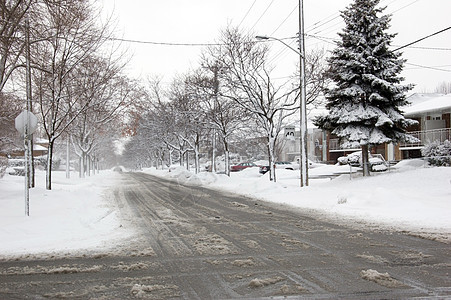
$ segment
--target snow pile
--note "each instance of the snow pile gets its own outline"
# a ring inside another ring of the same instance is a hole
[[[451,168],[441,167],[427,167],[423,160],[407,160],[402,161],[385,172],[375,173],[370,177],[364,178],[357,172],[357,168],[351,168],[347,166],[339,166],[325,165],[309,170],[310,181],[308,187],[300,188],[299,171],[283,170],[276,170],[277,179],[276,183],[269,181],[269,174],[262,175],[258,173],[258,168],[249,168],[240,172],[232,173],[230,177],[203,172],[197,175],[190,173],[191,181],[213,188],[258,198],[267,201],[307,209],[312,209],[321,213],[325,213],[330,217],[340,220],[346,219],[362,221],[404,230],[411,230],[432,232],[451,233],[451,220],[449,212],[451,211]],[[167,171],[150,169],[145,171],[159,176],[166,176]]]
[[[217,181],[220,175],[214,173],[208,172],[204,172],[197,174],[197,175],[193,173],[188,171],[185,167],[179,166],[170,166],[169,170],[163,171],[160,170],[159,175],[165,174],[163,176],[169,179],[173,179],[182,184],[194,185],[197,186],[209,184]],[[150,169],[144,169],[148,172],[156,169],[148,168]]]
[[[149,299],[149,298],[156,299],[160,299],[180,297],[180,294],[178,286],[171,284],[164,284],[166,285],[158,284],[150,285],[138,284],[134,284],[131,290],[131,294],[136,298],[140,298]]]
[[[249,287],[253,288],[257,288],[264,287],[266,286],[275,284],[284,280],[283,278],[278,276],[279,277],[260,279],[261,278],[256,278],[250,281],[249,286]]]
[[[402,287],[405,285],[393,278],[388,274],[390,273],[381,273],[377,271],[372,269],[367,269],[369,270],[363,270],[360,272],[360,276],[364,279],[375,282],[375,283],[379,284],[388,288],[393,288]]]
[[[105,171],[85,179],[73,178],[65,179],[65,172],[53,172],[53,182],[51,191],[45,190],[45,173],[41,171],[36,171],[36,187],[30,190],[30,217],[25,216],[24,177],[7,175],[0,180],[0,256],[23,255],[58,252],[75,252],[85,250],[106,250],[113,249],[122,239],[133,236],[133,232],[121,227],[119,212],[115,203],[109,201],[106,191],[115,184],[119,172]]]

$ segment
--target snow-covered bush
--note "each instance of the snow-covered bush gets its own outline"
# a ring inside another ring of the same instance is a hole
[[[46,170],[47,168],[47,156],[41,156],[39,157],[35,157],[34,160],[35,166],[42,166],[42,168]],[[52,162],[52,170],[57,170],[60,168],[61,160],[60,158],[54,158]]]
[[[337,161],[339,164],[340,165],[347,165],[348,163],[348,157],[346,156],[342,156],[338,158]]]
[[[428,158],[429,164],[435,166],[451,166],[451,142],[448,140],[446,140],[442,143],[436,141],[432,142],[424,147],[421,152],[423,156]]]
[[[361,151],[357,151],[349,154],[346,156],[339,157],[337,160],[340,165],[345,165],[349,164],[352,166],[357,166],[357,167],[361,165]]]
[[[380,172],[387,171],[388,169],[388,167],[384,164],[374,164],[376,165],[371,165],[371,171],[374,172]]]
[[[360,151],[356,152],[355,152],[348,155],[348,164],[350,164],[352,166],[360,166],[362,163],[362,152]]]

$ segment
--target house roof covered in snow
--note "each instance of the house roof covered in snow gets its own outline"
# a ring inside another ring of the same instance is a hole
[[[409,106],[403,107],[404,114],[407,116],[412,116],[420,113],[433,112],[440,112],[446,110],[451,110],[451,94],[414,94],[407,99],[412,103]]]

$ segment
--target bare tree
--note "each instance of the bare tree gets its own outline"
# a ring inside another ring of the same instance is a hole
[[[46,188],[51,190],[51,177],[53,153],[53,147],[56,139],[61,136],[77,117],[91,104],[87,101],[80,105],[80,100],[87,100],[82,91],[78,90],[78,86],[73,83],[74,75],[77,71],[77,76],[83,75],[79,67],[82,62],[86,60],[106,42],[106,28],[98,28],[95,16],[92,12],[88,1],[80,0],[65,1],[65,5],[53,5],[53,3],[46,3],[42,9],[45,13],[42,17],[42,25],[44,30],[50,33],[51,38],[35,46],[37,51],[35,63],[40,71],[35,73],[36,95],[45,133],[48,139],[48,153],[46,183]]]
[[[440,93],[447,94],[451,93],[451,82],[443,82],[437,86],[435,90],[436,93]]]
[[[24,19],[33,2],[30,0],[0,0],[0,91],[2,91],[13,72],[22,63],[20,59],[24,53],[25,49],[24,32],[25,28],[24,23]]]
[[[20,149],[23,145],[23,141],[19,143],[17,132],[14,125],[14,121],[18,114],[19,114],[23,107],[22,101],[13,95],[0,92],[0,153],[5,155],[9,154],[13,150]]]
[[[248,119],[244,110],[229,98],[222,96],[220,91],[223,87],[220,81],[220,74],[222,71],[221,63],[217,61],[211,61],[207,55],[204,55],[202,59],[202,68],[193,74],[191,84],[191,88],[196,96],[205,115],[205,126],[211,130],[213,136],[212,140],[213,142],[217,133],[224,149],[225,163],[225,171],[226,175],[230,176],[230,140],[233,135],[243,127],[244,122]],[[212,171],[214,171],[215,161],[215,156],[216,144],[212,142]]]
[[[123,113],[134,99],[139,99],[139,90],[137,85],[126,77],[119,75],[123,65],[116,61],[99,57],[92,57],[83,61],[78,68],[83,74],[74,73],[73,82],[79,91],[79,100],[76,104],[80,107],[76,109],[81,111],[71,128],[75,150],[80,159],[80,177],[84,177],[86,170],[89,174],[89,168],[86,167],[91,158],[91,154],[95,151],[102,135],[105,131],[105,127],[107,126]]]
[[[191,75],[187,75],[181,78],[176,78],[173,83],[169,92],[170,104],[175,122],[175,129],[173,133],[181,146],[184,143],[189,148],[186,150],[194,152],[195,162],[195,172],[200,173],[200,165],[199,161],[200,147],[207,125],[204,120],[205,116],[204,112],[199,105],[199,100],[198,95],[193,87],[193,82],[195,82],[195,77]],[[188,169],[189,167],[189,162],[186,161]]]
[[[331,80],[325,75],[327,67],[327,63],[325,59],[326,54],[324,49],[315,49],[306,54],[305,62],[305,66],[306,98],[306,103],[308,107],[315,108],[323,104],[324,100],[324,92],[326,87],[330,84]],[[298,72],[296,78],[299,78],[299,73]],[[299,84],[299,79],[295,81]],[[296,69],[299,71],[299,68]]]
[[[212,52],[213,56],[224,65],[224,72],[221,73],[221,78],[225,83],[225,88],[221,95],[232,100],[249,114],[253,116],[258,125],[265,134],[267,141],[268,156],[270,165],[270,180],[276,181],[275,170],[275,155],[274,151],[278,136],[284,120],[295,113],[299,106],[296,96],[295,98],[297,88],[292,85],[285,85],[277,86],[271,79],[271,69],[266,62],[267,60],[268,48],[264,45],[255,42],[251,35],[244,35],[237,29],[228,28],[222,33],[221,42],[224,46],[216,47],[216,50]]]

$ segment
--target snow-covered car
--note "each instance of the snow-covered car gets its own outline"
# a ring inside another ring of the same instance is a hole
[[[310,169],[320,167],[326,165],[323,163],[317,162],[311,161],[313,160],[308,159],[308,168]],[[298,161],[290,163],[296,168],[294,168],[295,170],[300,169],[299,160],[299,158],[297,158],[297,160]]]
[[[370,170],[374,172],[385,171],[388,169],[388,165],[383,156],[379,154],[374,154],[368,153],[370,168]],[[337,160],[340,165],[344,165],[348,164],[355,167],[362,167],[362,151],[358,151],[349,154],[346,156],[342,156],[337,159]]]
[[[278,169],[296,170],[299,169],[299,165],[298,164],[285,161],[277,161],[279,162],[275,162],[275,168]],[[269,163],[265,164],[267,165],[263,165],[259,167],[259,173],[264,174],[270,170]]]

